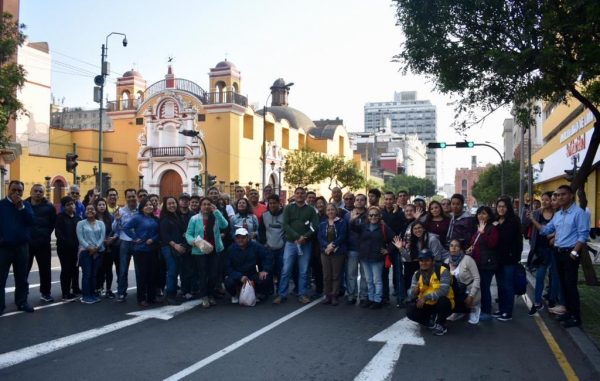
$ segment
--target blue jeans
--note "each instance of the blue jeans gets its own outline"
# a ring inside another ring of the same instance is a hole
[[[105,253],[99,253],[95,255],[91,256],[87,250],[84,250],[79,253],[79,265],[82,270],[82,282],[81,286],[83,298],[92,298],[96,295],[94,295],[96,283],[96,277],[102,263],[102,258]]]
[[[15,281],[15,291],[14,300],[16,305],[20,306],[26,303],[29,290],[29,285],[27,279],[27,269],[29,256],[28,251],[28,244],[24,244],[16,247],[4,247],[0,248],[0,313],[5,307],[5,287],[11,265],[13,266],[14,277]],[[4,221],[1,223],[9,223],[8,221]]]
[[[549,299],[553,302],[564,306],[566,303],[564,294],[563,287],[561,287],[560,279],[558,270],[558,266],[557,253],[552,249],[551,257],[550,272],[551,276],[550,287],[550,292]]]
[[[373,302],[380,303],[382,302],[383,292],[383,286],[382,273],[384,265],[383,261],[376,262],[360,261],[361,267],[363,267],[367,285],[368,293],[368,300]]]
[[[297,287],[300,296],[307,296],[309,283],[308,274],[308,270],[311,254],[311,241],[301,245],[302,254],[299,255],[298,245],[294,242],[286,242],[283,255],[283,266],[278,293],[282,297],[287,297],[289,284],[295,262],[298,261],[299,273],[299,284]]]
[[[177,280],[179,272],[180,264],[180,256],[173,256],[173,249],[169,246],[163,246],[161,249],[161,253],[164,259],[166,266],[166,292],[168,296],[174,296],[177,291]]]
[[[367,286],[364,274],[364,270],[362,266],[360,266],[360,284],[358,284],[359,264],[359,255],[358,251],[349,251],[348,253],[346,265],[346,288],[348,299],[356,299],[357,297],[363,300],[367,298]]]
[[[546,275],[551,263],[551,258],[553,250],[552,248],[541,249],[542,262],[537,266],[536,273],[536,279],[534,297],[534,304],[539,306],[542,302],[542,299],[544,287],[545,279]]]
[[[491,293],[491,285],[492,279],[497,271],[494,270],[480,270],[481,284],[481,312],[487,314],[492,314],[491,307],[492,302]]]
[[[127,295],[128,281],[128,275],[129,267],[133,252],[133,247],[134,245],[132,241],[121,240],[119,250],[119,258],[118,281],[118,295]],[[135,270],[136,278],[138,278],[138,272],[137,267]]]
[[[496,275],[498,290],[498,297],[499,311],[508,315],[511,316],[513,312],[515,295],[514,290],[514,278],[516,265],[512,264],[505,265],[501,265],[499,269],[497,270]]]

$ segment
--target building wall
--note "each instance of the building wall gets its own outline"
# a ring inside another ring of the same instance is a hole
[[[482,172],[488,168],[486,167],[477,167],[473,168],[462,168],[456,169],[455,174],[455,193],[462,194],[465,198],[465,202],[468,208],[478,206],[477,201],[472,194],[472,190],[473,186],[478,180]]]

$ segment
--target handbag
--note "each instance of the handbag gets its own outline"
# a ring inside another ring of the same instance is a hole
[[[241,290],[239,300],[239,304],[243,306],[247,306],[250,307],[255,306],[256,302],[256,297],[254,288],[252,282],[249,280],[244,283],[244,284]]]

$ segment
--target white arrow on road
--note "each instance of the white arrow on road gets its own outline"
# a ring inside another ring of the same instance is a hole
[[[396,364],[399,359],[403,345],[407,344],[412,345],[424,345],[424,341],[419,332],[419,324],[410,320],[405,317],[369,339],[372,342],[384,342],[385,344],[380,350],[355,378],[354,381],[372,381],[387,380],[391,379]]]
[[[129,319],[106,325],[101,327],[78,333],[50,341],[6,353],[0,355],[0,370],[44,355],[59,350],[121,329],[141,322],[150,319],[155,319],[168,320],[183,312],[187,311],[199,305],[201,300],[194,300],[178,306],[167,306],[159,308],[133,312],[126,314],[136,316],[135,318]]]

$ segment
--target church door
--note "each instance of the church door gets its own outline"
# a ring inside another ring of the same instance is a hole
[[[176,171],[172,170],[167,170],[163,175],[160,182],[160,197],[161,199],[167,196],[179,197],[183,190],[183,186],[181,177]]]

